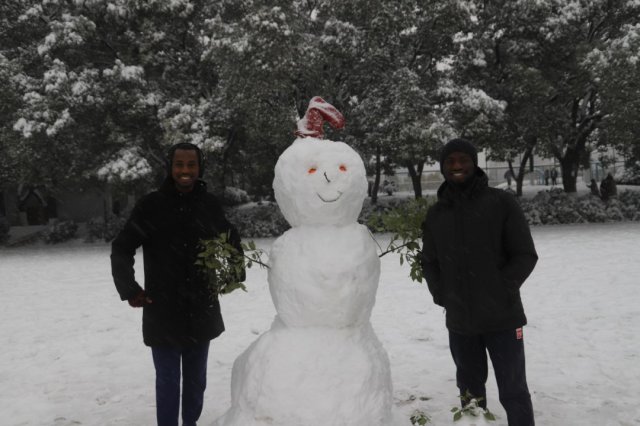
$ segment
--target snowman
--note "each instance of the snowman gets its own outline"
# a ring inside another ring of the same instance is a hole
[[[322,128],[324,120],[337,129],[345,124],[339,111],[318,96],[311,100],[304,118],[298,122],[297,139],[281,155],[275,167],[274,192],[280,209],[292,227],[274,242],[269,257],[268,283],[277,314],[270,329],[249,346],[234,362],[231,383],[232,407],[216,422],[216,426],[246,426],[257,425],[292,426],[388,426],[392,424],[392,387],[388,357],[369,322],[381,271],[375,245],[366,227],[356,222],[367,192],[365,168],[359,155],[345,143],[324,140]]]

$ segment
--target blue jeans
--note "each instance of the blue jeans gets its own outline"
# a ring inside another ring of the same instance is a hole
[[[206,386],[207,365],[209,346],[209,342],[189,346],[181,346],[152,347],[152,353],[156,374],[156,402],[157,422],[158,426],[178,426],[178,422],[180,403],[180,389],[181,367],[182,363],[182,416],[183,426],[195,426],[201,414],[203,406],[204,393]]]
[[[479,405],[486,409],[486,394],[485,385],[488,375],[487,353],[488,351],[495,372],[500,401],[506,412],[509,426],[534,426],[534,418],[532,404],[526,380],[524,344],[522,334],[513,329],[506,331],[476,335],[462,335],[449,331],[449,340],[450,348],[456,367],[456,382],[462,396],[468,391],[472,396],[484,398]]]

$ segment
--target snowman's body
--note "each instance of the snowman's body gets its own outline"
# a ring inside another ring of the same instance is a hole
[[[379,262],[374,243],[366,228],[362,225],[355,223],[343,226],[303,226],[290,229],[274,243],[270,256],[269,284],[272,298],[279,317],[287,327],[318,327],[341,328],[367,324],[374,304],[380,271]]]
[[[297,140],[281,156],[276,167],[274,190],[281,210],[293,227],[274,242],[269,258],[269,286],[277,313],[271,329],[258,338],[235,362],[232,373],[232,407],[216,424],[223,426],[277,425],[282,426],[387,426],[391,425],[392,389],[388,357],[371,326],[370,319],[378,284],[380,265],[375,245],[367,229],[356,221],[366,194],[366,179],[362,159],[344,143],[307,138]]]

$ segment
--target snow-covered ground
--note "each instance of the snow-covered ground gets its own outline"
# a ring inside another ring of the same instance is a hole
[[[141,312],[120,301],[111,280],[108,245],[76,242],[57,246],[40,245],[0,251],[0,425],[154,425],[154,375],[150,351],[141,342]],[[640,223],[537,227],[532,230],[541,260],[523,288],[523,298],[529,321],[525,331],[529,383],[538,425],[640,425],[640,338],[637,331],[640,318]],[[407,267],[400,267],[396,256],[383,256],[381,282],[371,322],[390,356],[396,406],[410,426],[409,415],[418,408],[426,412],[434,425],[452,424],[451,408],[457,405],[457,394],[442,310],[431,303],[426,286],[409,281]],[[251,269],[248,275],[248,294],[238,291],[221,299],[227,330],[211,347],[205,408],[200,425],[209,425],[229,407],[231,368],[234,359],[270,325],[275,313],[268,290],[265,270]],[[491,376],[488,383],[489,408],[501,418],[495,424],[506,424],[505,414],[497,400],[495,381]],[[257,240],[259,246],[268,250],[273,240]],[[384,244],[385,236],[377,236]]]

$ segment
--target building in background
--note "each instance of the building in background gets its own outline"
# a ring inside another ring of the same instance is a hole
[[[621,175],[624,170],[624,160],[612,150],[604,156],[607,161],[603,162],[596,158],[592,158],[589,169],[580,169],[578,183],[583,182],[586,188],[592,178],[599,182],[610,172],[616,177]],[[549,171],[556,170],[557,174],[556,186],[562,184],[560,163],[554,158],[547,158],[534,155],[532,165],[528,163],[525,178],[525,184],[545,186],[545,170]],[[478,152],[478,164],[487,174],[490,186],[496,186],[507,183],[507,177],[506,172],[510,169],[507,162],[487,160],[485,151]],[[421,182],[423,191],[435,191],[443,181],[438,162],[430,164],[426,164],[423,170]],[[394,181],[397,192],[413,192],[411,179],[406,168],[395,168],[393,176],[382,176],[389,181]],[[514,172],[518,172],[520,159],[516,159],[513,164]],[[552,185],[551,178],[547,184]],[[380,192],[383,192],[381,187]]]

